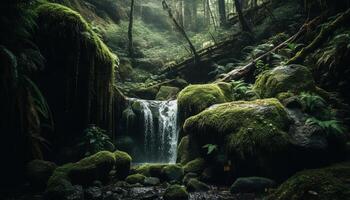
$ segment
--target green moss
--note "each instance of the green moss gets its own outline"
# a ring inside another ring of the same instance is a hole
[[[189,140],[189,136],[186,136],[182,138],[178,146],[177,151],[177,161],[181,163],[181,164],[185,164],[191,160],[193,152],[190,152]]]
[[[198,158],[196,159],[191,161],[187,163],[184,167],[184,171],[187,173],[191,172],[193,173],[197,173],[199,174],[204,170],[205,166],[205,160],[202,158]]]
[[[113,153],[106,151],[102,151],[83,159],[78,162],[74,163],[69,163],[64,165],[57,168],[56,169],[48,181],[46,191],[46,195],[53,199],[58,199],[62,198],[66,195],[70,194],[73,190],[72,184],[83,184],[85,185],[91,183],[95,180],[103,180],[108,177],[109,172],[113,169],[115,162],[115,156]]]
[[[181,181],[183,176],[184,176],[184,170],[180,165],[176,164],[172,164],[165,166],[162,170],[162,178],[166,180],[167,181]]]
[[[164,199],[165,200],[184,200],[189,199],[189,195],[185,187],[178,185],[170,185],[166,190],[163,197]]]
[[[306,67],[299,65],[289,65],[285,66],[277,67],[271,70],[266,71],[259,76],[254,86],[254,89],[258,95],[262,98],[276,97],[279,93],[286,92],[292,92],[298,94],[303,91],[309,91],[315,89],[315,83],[311,73]]]
[[[156,96],[156,100],[167,100],[176,99],[176,97],[179,92],[179,88],[175,87],[165,86],[161,86],[159,90],[159,91]]]
[[[186,186],[188,190],[188,191],[193,192],[191,191],[198,192],[203,191],[207,191],[211,188],[208,185],[202,182],[195,178],[191,178],[188,182]]]
[[[320,169],[308,170],[303,171],[299,172],[290,178],[279,187],[273,194],[268,197],[268,199],[275,200],[297,200],[301,199],[316,200],[326,200],[330,199],[335,200],[339,200],[350,199],[350,186],[349,182],[350,176],[350,163],[347,162]]]
[[[180,120],[184,120],[190,116],[197,114],[207,108],[214,104],[223,103],[232,100],[232,95],[231,97],[230,89],[231,85],[227,83],[219,83],[215,84],[192,85],[188,86],[181,91],[178,96],[178,107],[180,116]]]
[[[130,175],[124,180],[130,184],[134,184],[138,183],[143,184],[146,177],[144,175],[140,174],[132,174],[134,175]]]
[[[132,159],[128,153],[120,151],[117,151],[115,152],[114,153],[116,161],[115,167],[116,169],[117,175],[116,175],[119,179],[123,179],[128,176],[130,172],[130,168]]]
[[[144,175],[150,177],[156,177],[160,178],[161,177],[162,169],[167,165],[165,164],[143,164],[143,165],[136,167],[135,170],[136,172]]]

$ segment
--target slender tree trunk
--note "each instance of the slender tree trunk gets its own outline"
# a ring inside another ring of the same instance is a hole
[[[243,14],[242,9],[242,4],[243,0],[233,0],[235,1],[235,5],[239,20],[241,25],[242,31],[250,32],[251,33],[252,31],[250,27]]]
[[[197,5],[197,1],[195,0],[192,2],[192,12],[191,10],[192,14],[192,30],[195,31],[197,30],[197,7],[198,9]]]
[[[134,6],[135,0],[131,0],[130,13],[129,19],[128,36],[129,43],[128,48],[129,57],[133,57],[134,56],[133,41],[133,24],[134,10]]]
[[[194,46],[187,35],[184,29],[177,21],[174,17],[172,13],[171,8],[170,8],[165,0],[163,0],[162,3],[163,8],[167,11],[169,16],[173,22],[178,31],[181,33],[188,43],[191,50],[194,56],[195,60],[195,62],[199,61],[199,57],[196,50]]]
[[[210,6],[210,0],[207,0],[208,11],[212,19],[213,24],[215,31],[217,27],[216,26],[216,21],[213,13]]]
[[[220,21],[220,26],[225,26],[226,24],[226,11],[225,4],[225,0],[218,0],[219,15]]]

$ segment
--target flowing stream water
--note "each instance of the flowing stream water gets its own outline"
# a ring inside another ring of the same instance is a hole
[[[129,106],[126,110],[127,114],[124,118],[124,127],[123,136],[128,138],[128,140],[131,146],[128,153],[135,157],[134,162],[163,163],[175,163],[176,159],[178,134],[177,113],[177,100],[169,101],[165,101],[145,100],[130,98],[129,100]]]

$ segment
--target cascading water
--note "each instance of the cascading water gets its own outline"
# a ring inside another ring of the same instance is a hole
[[[159,101],[135,99],[131,98],[129,100],[129,107],[123,111],[123,119],[124,128],[121,132],[121,137],[117,138],[117,144],[120,143],[119,148],[126,151],[132,155],[134,159],[134,162],[146,162],[169,163],[176,163],[177,142],[178,138],[177,115],[177,100],[169,101]]]

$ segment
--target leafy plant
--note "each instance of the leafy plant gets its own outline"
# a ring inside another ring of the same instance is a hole
[[[83,142],[79,144],[79,146],[83,146],[87,149],[86,150],[85,156],[88,156],[103,150],[106,150],[108,146],[108,145],[112,143],[111,140],[107,134],[106,136],[106,131],[100,128],[93,125],[93,126],[90,127],[84,130],[84,133]]]
[[[271,69],[270,65],[266,64],[261,60],[258,60],[255,65],[256,68],[254,74],[256,77],[263,72],[267,70]]]
[[[318,126],[328,134],[343,134],[345,131],[345,129],[343,125],[340,121],[334,119],[328,120],[320,120],[314,117],[312,117],[307,119],[306,124],[310,125],[314,125]]]
[[[218,148],[217,145],[211,144],[207,144],[205,145],[201,148],[206,149],[207,149],[207,155],[209,155],[213,153],[215,150],[216,152]]]
[[[248,99],[256,95],[252,88],[252,85],[248,84],[243,81],[232,81],[231,85],[232,83],[233,96],[235,100]]]
[[[306,112],[311,112],[311,113],[316,111],[320,109],[325,109],[326,107],[326,101],[321,97],[315,94],[310,93],[306,92],[302,92],[299,97],[303,104]]]

